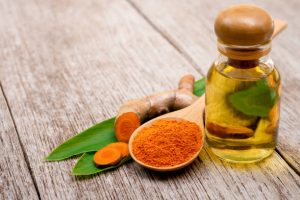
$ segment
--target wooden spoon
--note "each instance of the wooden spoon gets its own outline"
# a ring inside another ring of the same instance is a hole
[[[144,124],[137,129],[135,130],[130,139],[129,144],[129,151],[132,158],[138,163],[146,168],[157,171],[172,171],[180,169],[186,166],[195,160],[199,154],[203,146],[204,140],[204,130],[203,117],[205,105],[205,95],[203,95],[191,105],[183,109],[163,115],[152,120]],[[160,119],[175,120],[182,121],[180,120],[185,120],[196,123],[200,128],[201,130],[201,145],[199,149],[191,159],[185,162],[175,166],[167,167],[157,167],[148,165],[137,159],[133,153],[132,148],[132,144],[139,131],[145,127],[150,125],[154,122]]]
[[[164,115],[156,118],[144,124],[137,129],[135,130],[130,139],[129,144],[129,151],[132,158],[138,163],[146,168],[151,169],[157,171],[174,171],[182,168],[188,165],[196,159],[200,152],[203,146],[204,134],[204,122],[203,118],[205,105],[205,95],[203,95],[191,105],[183,109],[173,112]],[[145,127],[150,125],[154,122],[160,119],[181,120],[185,120],[196,123],[200,127],[201,131],[201,146],[199,149],[191,159],[185,162],[175,166],[169,167],[157,167],[148,165],[144,163],[136,158],[132,151],[132,144],[139,131]],[[274,27],[275,25],[273,36],[272,34],[272,39],[273,39],[283,30],[287,27],[287,23],[281,20],[274,20]]]

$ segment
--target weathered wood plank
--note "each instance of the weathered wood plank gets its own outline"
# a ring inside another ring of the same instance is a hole
[[[129,0],[136,9],[140,12],[178,49],[195,65],[200,66],[200,69],[205,75],[211,63],[217,57],[216,46],[216,38],[213,29],[214,18],[220,10],[232,4],[242,2],[235,0],[223,1],[219,0],[203,1],[193,1],[195,0],[179,1],[170,0],[162,1],[159,0],[149,1]],[[283,88],[281,118],[279,136],[279,143],[277,148],[282,156],[289,162],[298,173],[300,173],[300,119],[300,107],[297,105],[300,100],[300,93],[298,92],[300,87],[300,78],[299,57],[297,53],[300,49],[300,26],[299,21],[300,15],[299,11],[300,7],[300,2],[296,0],[287,2],[278,0],[271,3],[268,1],[257,1],[252,2],[265,8],[276,18],[285,20],[289,23],[289,28],[273,42],[273,51],[271,55],[275,62],[282,76],[283,82]]]
[[[42,199],[174,199],[193,198],[214,199],[225,198],[230,199],[253,198],[268,199],[291,198],[299,196],[299,178],[276,153],[270,158],[258,165],[247,165],[243,167],[224,163],[216,159],[206,150],[201,153],[200,158],[192,166],[173,174],[159,174],[143,169],[135,163],[130,163],[116,170],[97,176],[85,178],[73,178],[69,173],[76,159],[60,162],[46,163],[41,160],[56,146],[71,136],[97,122],[114,115],[117,109],[124,100],[175,87],[180,76],[187,72],[197,74],[194,68],[131,7],[126,1],[108,0],[77,0],[71,1],[18,0],[14,1],[2,1],[0,15],[5,25],[0,27],[0,78],[17,126],[21,141],[27,154]]]
[[[38,195],[36,190],[26,162],[25,161],[24,155],[12,120],[4,97],[0,86],[0,144],[1,148],[0,163],[0,199],[38,199]]]

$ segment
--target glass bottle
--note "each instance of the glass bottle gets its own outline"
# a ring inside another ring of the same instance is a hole
[[[280,98],[280,76],[269,55],[271,48],[271,39],[274,28],[273,21],[270,15],[264,10],[258,7],[251,5],[236,5],[223,10],[216,19],[215,24],[215,31],[218,38],[218,49],[220,53],[219,57],[213,63],[207,75],[206,92],[205,123],[206,141],[213,153],[222,159],[233,162],[244,163],[256,162],[263,159],[272,154],[275,148],[277,140]]]

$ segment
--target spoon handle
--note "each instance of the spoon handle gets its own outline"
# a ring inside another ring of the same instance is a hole
[[[197,99],[194,103],[186,108],[183,109],[181,117],[187,120],[197,123],[200,127],[203,132],[204,130],[204,121],[203,117],[205,106],[205,94],[202,95],[202,96]]]
[[[281,32],[287,27],[287,23],[285,21],[281,20],[274,20],[274,31],[272,36],[272,40],[273,39]]]

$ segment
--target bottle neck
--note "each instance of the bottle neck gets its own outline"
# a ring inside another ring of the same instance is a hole
[[[214,65],[217,66],[229,66],[233,67],[237,69],[249,69],[257,67],[263,64],[263,66],[273,68],[274,66],[274,64],[271,58],[267,55],[254,60],[239,60],[233,59],[228,57],[223,54],[219,54],[219,57],[215,60]]]
[[[266,44],[251,46],[241,46],[231,45],[225,44],[220,41],[218,41],[218,48],[219,52],[234,61],[233,63],[237,63],[239,60],[241,65],[242,64],[246,66],[251,64],[253,62],[251,62],[247,64],[247,62],[241,62],[244,61],[254,61],[259,59],[262,57],[266,56],[271,50],[271,42],[266,43]]]
[[[227,64],[229,65],[236,68],[245,69],[253,68],[259,65],[259,59],[253,60],[237,60],[229,58],[228,57]]]

